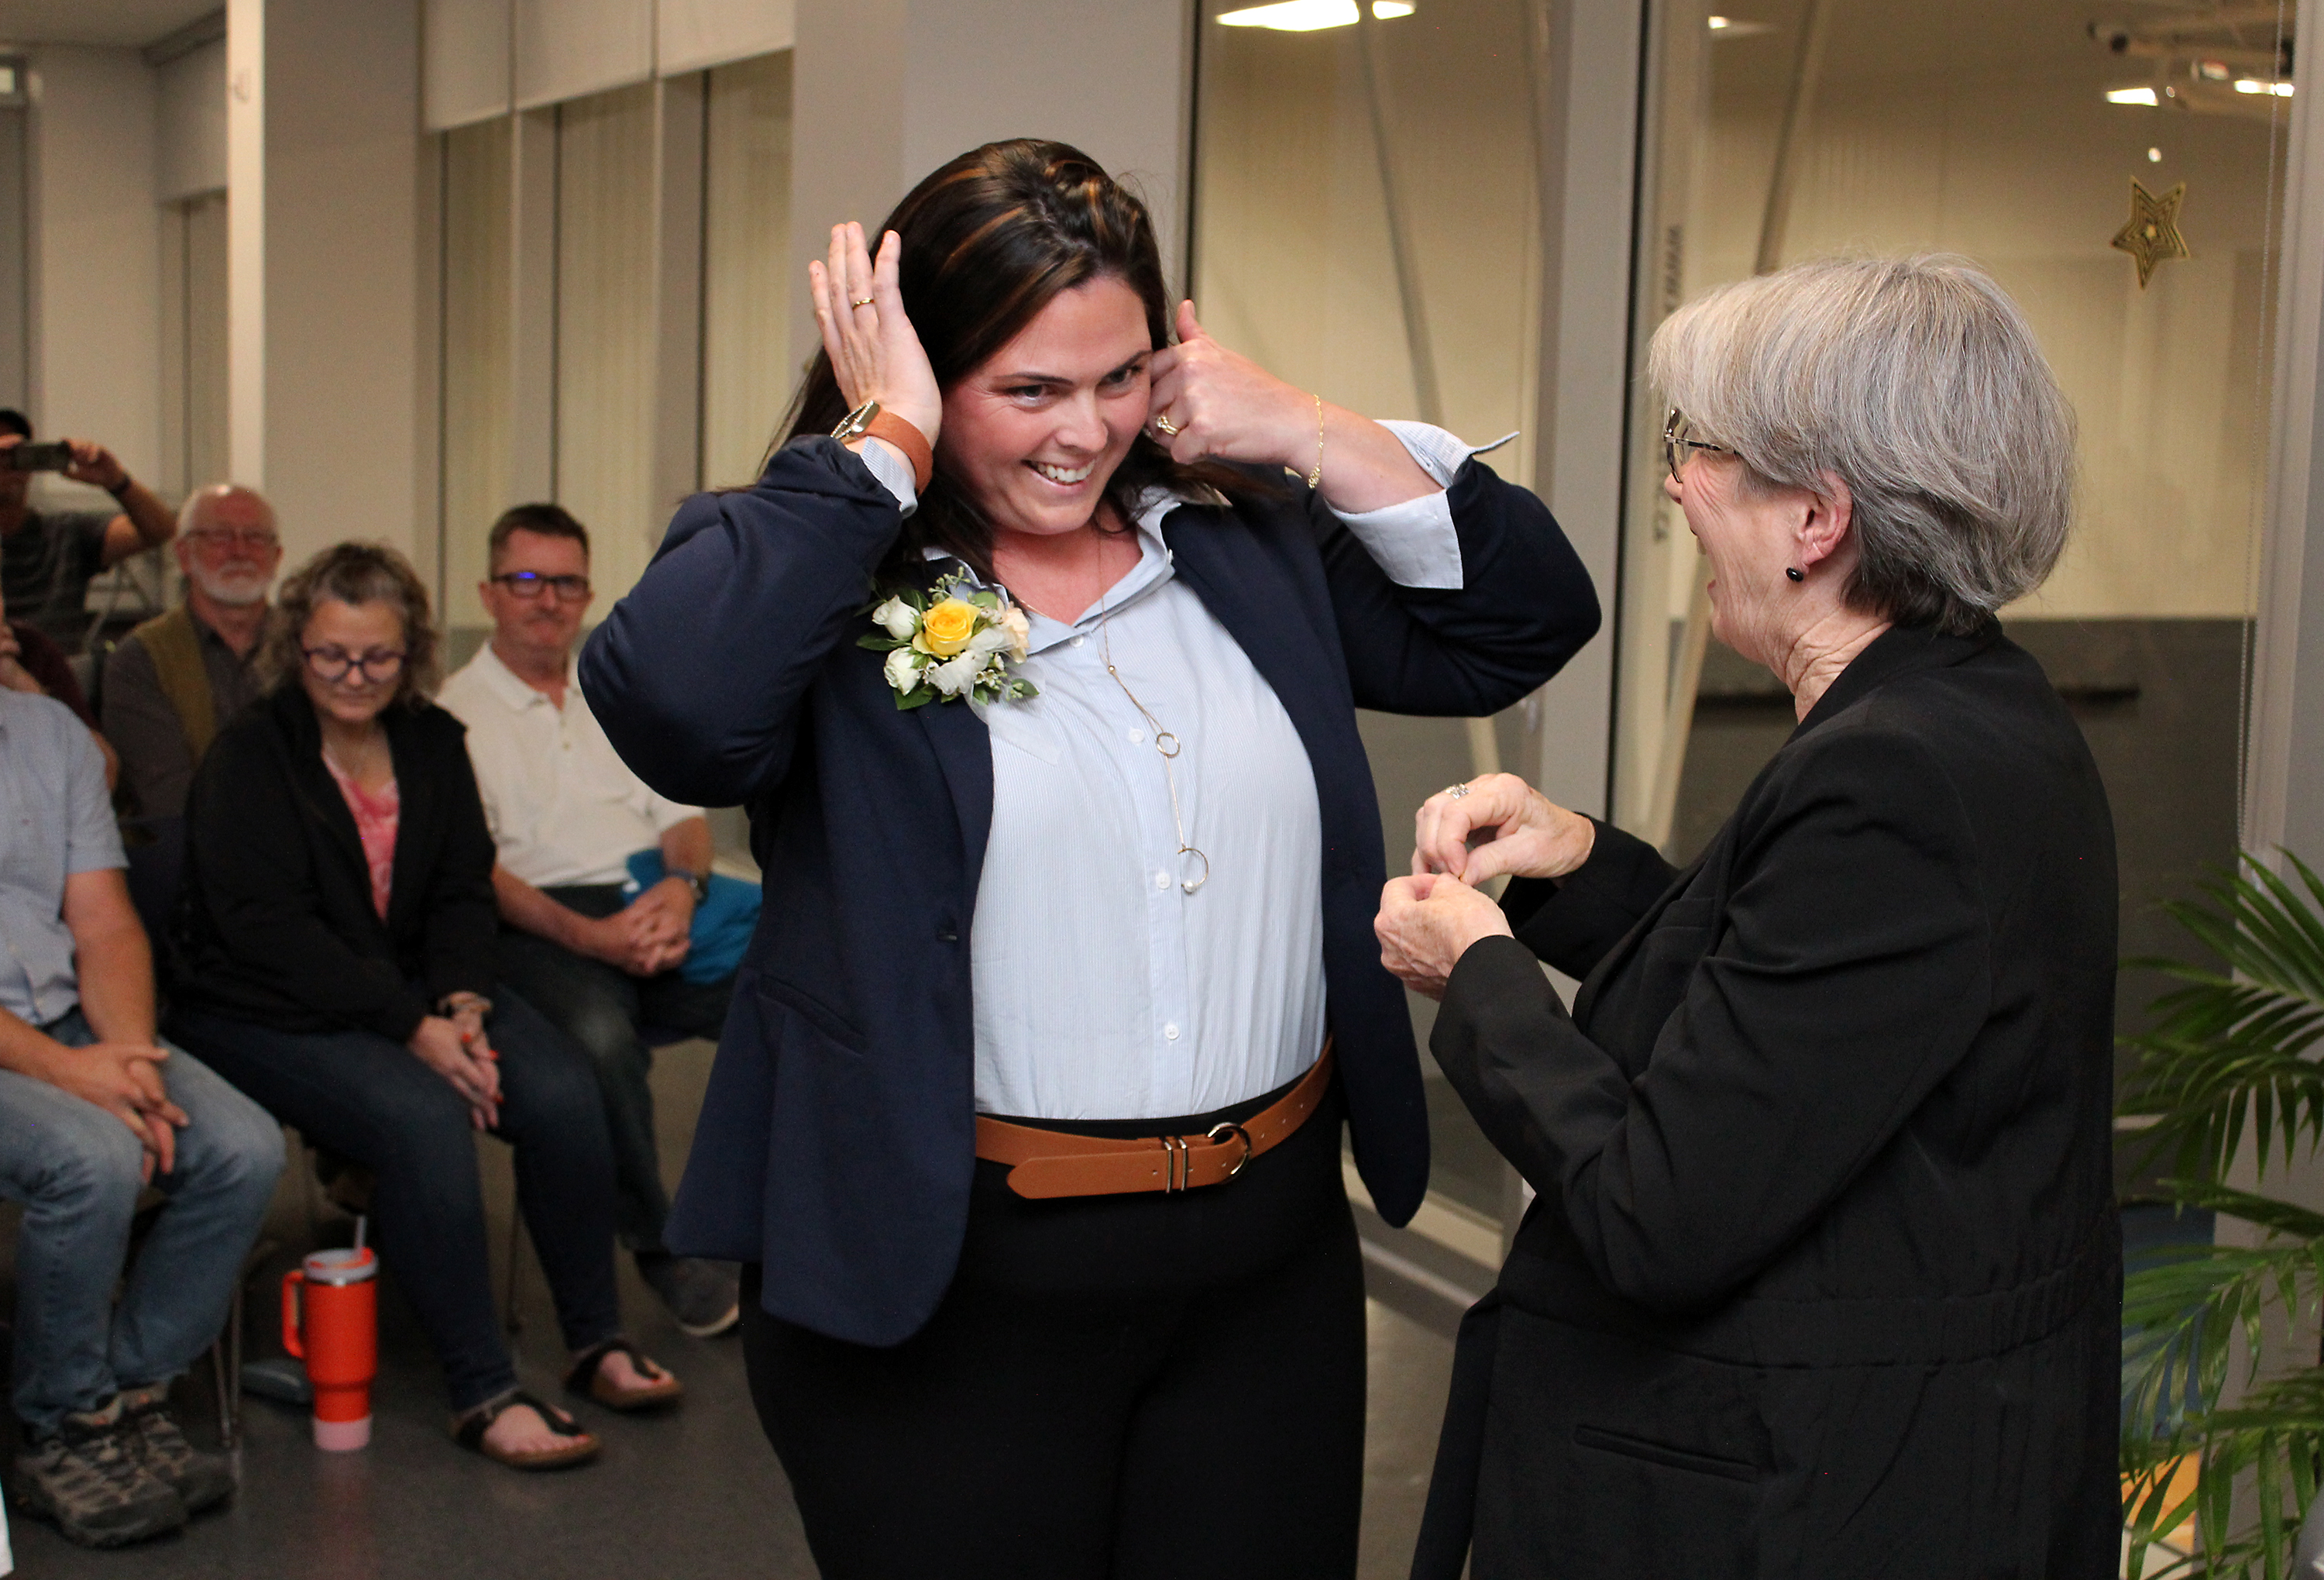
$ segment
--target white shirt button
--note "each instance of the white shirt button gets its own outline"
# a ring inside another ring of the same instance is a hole
[[[1127,739],[1132,743],[1143,742],[1144,736],[1142,730],[1134,728],[1127,731]]]
[[[1167,872],[1157,872],[1154,875],[1154,883],[1157,891],[1167,890],[1170,883],[1169,876]]]
[[[1084,645],[1085,640],[1083,636],[1077,635],[1070,639],[1068,644],[1071,648],[1079,649]]]
[[[1167,1040],[1176,1041],[1180,1036],[1180,1028],[1175,1023],[1167,1023],[1163,1030]]]

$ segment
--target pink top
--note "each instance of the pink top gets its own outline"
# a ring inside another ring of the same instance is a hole
[[[324,760],[353,816],[366,859],[374,908],[384,921],[391,898],[393,861],[400,814],[400,791],[392,777],[379,792],[366,791],[326,755]]]

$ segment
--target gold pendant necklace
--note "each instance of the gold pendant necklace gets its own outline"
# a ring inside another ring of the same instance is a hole
[[[1101,597],[1101,627],[1102,660],[1107,671],[1148,725],[1153,744],[1163,760],[1174,823],[1180,872],[1179,887],[1190,897],[1208,881],[1211,867],[1205,854],[1187,841],[1175,774],[1175,762],[1183,749],[1178,736],[1167,730],[1127,685],[1111,659],[1110,642],[1110,606],[1102,594]],[[1200,865],[1192,877],[1186,876],[1188,856]]]

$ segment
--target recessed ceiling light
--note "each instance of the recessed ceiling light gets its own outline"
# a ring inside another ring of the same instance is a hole
[[[2270,83],[2249,79],[2240,79],[2233,84],[2238,93],[2249,95],[2270,95],[2288,97],[2293,96],[2294,85],[2287,82]]]
[[[2150,162],[2160,162],[2163,157],[2162,151],[2157,147],[2150,147],[2146,152]]]
[[[1723,31],[1731,25],[1731,20],[1725,16],[1713,14],[1708,18],[1708,26],[1713,31]]]
[[[1265,28],[1277,31],[1305,32],[1352,25],[1359,21],[1356,0],[1280,0],[1275,4],[1251,6],[1221,14],[1216,20],[1224,26]],[[1415,10],[1413,0],[1371,0],[1370,11],[1375,19],[1385,20],[1412,15]]]
[[[2160,104],[2155,89],[2151,86],[2107,90],[2105,96],[2107,102],[2119,105],[2135,105],[2156,107]]]

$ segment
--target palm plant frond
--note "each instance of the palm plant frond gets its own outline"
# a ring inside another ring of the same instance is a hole
[[[2280,1578],[2288,1572],[2292,1541],[2324,1472],[2324,1365],[2259,1377],[2269,1323],[2313,1317],[2324,1294],[2324,1215],[2225,1180],[2248,1136],[2262,1178],[2324,1145],[2324,878],[2286,852],[2287,876],[2250,857],[2203,887],[2209,902],[2174,902],[2164,909],[2218,965],[2155,958],[2126,963],[2158,971],[2175,984],[2154,1002],[2152,1029],[2123,1042],[2137,1058],[2117,1112],[2152,1122],[2131,1145],[2142,1164],[2168,1163],[2165,1199],[2238,1220],[2259,1232],[2255,1245],[2188,1245],[2152,1255],[2125,1279],[2124,1512],[2131,1580],[2172,1580],[2181,1575]],[[2191,1518],[2202,1535],[2199,1551],[2181,1555],[2161,1544]],[[2239,1481],[2252,1492],[2255,1519],[2237,1524],[2235,1492]],[[2190,1455],[2198,1467],[2191,1488],[2177,1473]],[[2233,1364],[2238,1337],[2246,1358],[2239,1377]],[[2233,1404],[2224,1404],[2231,1382],[2243,1385]]]

